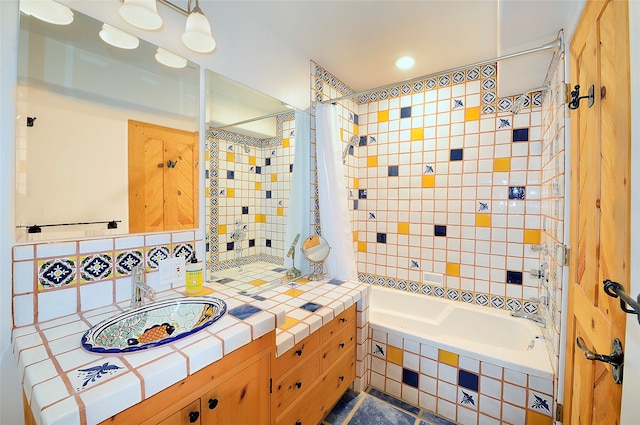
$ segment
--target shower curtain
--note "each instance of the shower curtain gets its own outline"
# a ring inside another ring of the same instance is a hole
[[[303,254],[300,249],[304,240],[312,232],[310,221],[311,209],[310,184],[310,121],[309,114],[304,111],[296,110],[295,115],[294,154],[294,164],[290,187],[289,204],[285,232],[285,244],[284,248],[285,260],[284,264],[287,269],[291,268],[294,264],[291,257],[286,257],[295,238],[299,233],[300,237],[295,249],[295,265],[304,275],[309,273],[309,262]]]
[[[316,125],[319,211],[322,231],[322,236],[329,244],[331,251],[326,261],[325,266],[329,276],[340,279],[357,280],[357,270],[353,245],[353,237],[347,202],[348,202],[347,181],[344,175],[340,134],[340,122],[336,105],[316,104]]]

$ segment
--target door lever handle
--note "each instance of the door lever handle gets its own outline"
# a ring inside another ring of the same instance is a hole
[[[584,354],[586,359],[590,360],[594,360],[611,364],[611,371],[613,380],[618,384],[622,384],[622,375],[624,360],[624,354],[622,349],[622,345],[619,339],[615,338],[612,342],[612,353],[609,355],[604,355],[596,353],[588,349],[582,337],[576,337],[576,343],[578,347]]]

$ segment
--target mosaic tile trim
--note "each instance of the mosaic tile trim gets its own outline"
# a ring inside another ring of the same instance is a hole
[[[68,257],[66,258],[59,258],[48,260],[42,260],[38,262],[38,289],[44,289],[57,288],[75,284],[77,283],[77,257]]]
[[[362,283],[366,283],[403,291],[408,291],[413,293],[442,298],[446,298],[452,301],[464,302],[504,310],[515,311],[523,309],[532,314],[537,313],[538,307],[536,304],[524,299],[513,298],[495,295],[489,296],[485,294],[451,288],[445,288],[413,281],[407,283],[403,280],[363,273],[358,273],[358,281]]]
[[[251,146],[259,148],[282,145],[282,122],[295,119],[295,111],[290,111],[276,116],[276,122],[277,128],[276,137],[261,139],[235,133],[230,131],[219,129],[209,126],[207,130],[207,136],[210,131],[213,138],[228,142]]]
[[[87,256],[82,259],[80,265],[80,275],[81,283],[92,282],[108,279],[112,277],[113,269],[113,256],[106,253],[100,253]]]
[[[216,261],[209,262],[208,266],[208,270],[214,272],[236,267],[240,267],[246,265],[256,262],[266,262],[283,266],[284,264],[284,257],[272,256],[265,254],[259,254],[255,255],[250,255],[239,259],[235,259],[224,261],[218,261],[216,256],[212,255],[210,256],[211,258],[216,257]]]

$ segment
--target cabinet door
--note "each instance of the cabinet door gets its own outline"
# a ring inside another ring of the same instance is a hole
[[[200,404],[200,399],[193,402],[179,411],[170,416],[158,423],[158,425],[201,425]]]
[[[269,424],[270,420],[269,408],[270,396],[269,389],[270,367],[270,358],[266,356],[239,372],[232,378],[224,382],[201,398],[202,408],[202,423],[206,425],[213,424],[252,425]]]

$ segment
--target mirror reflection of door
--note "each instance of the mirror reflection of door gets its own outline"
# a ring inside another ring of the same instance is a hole
[[[198,227],[198,133],[185,131],[129,120],[128,129],[129,216],[129,228],[131,233],[192,229]]]

